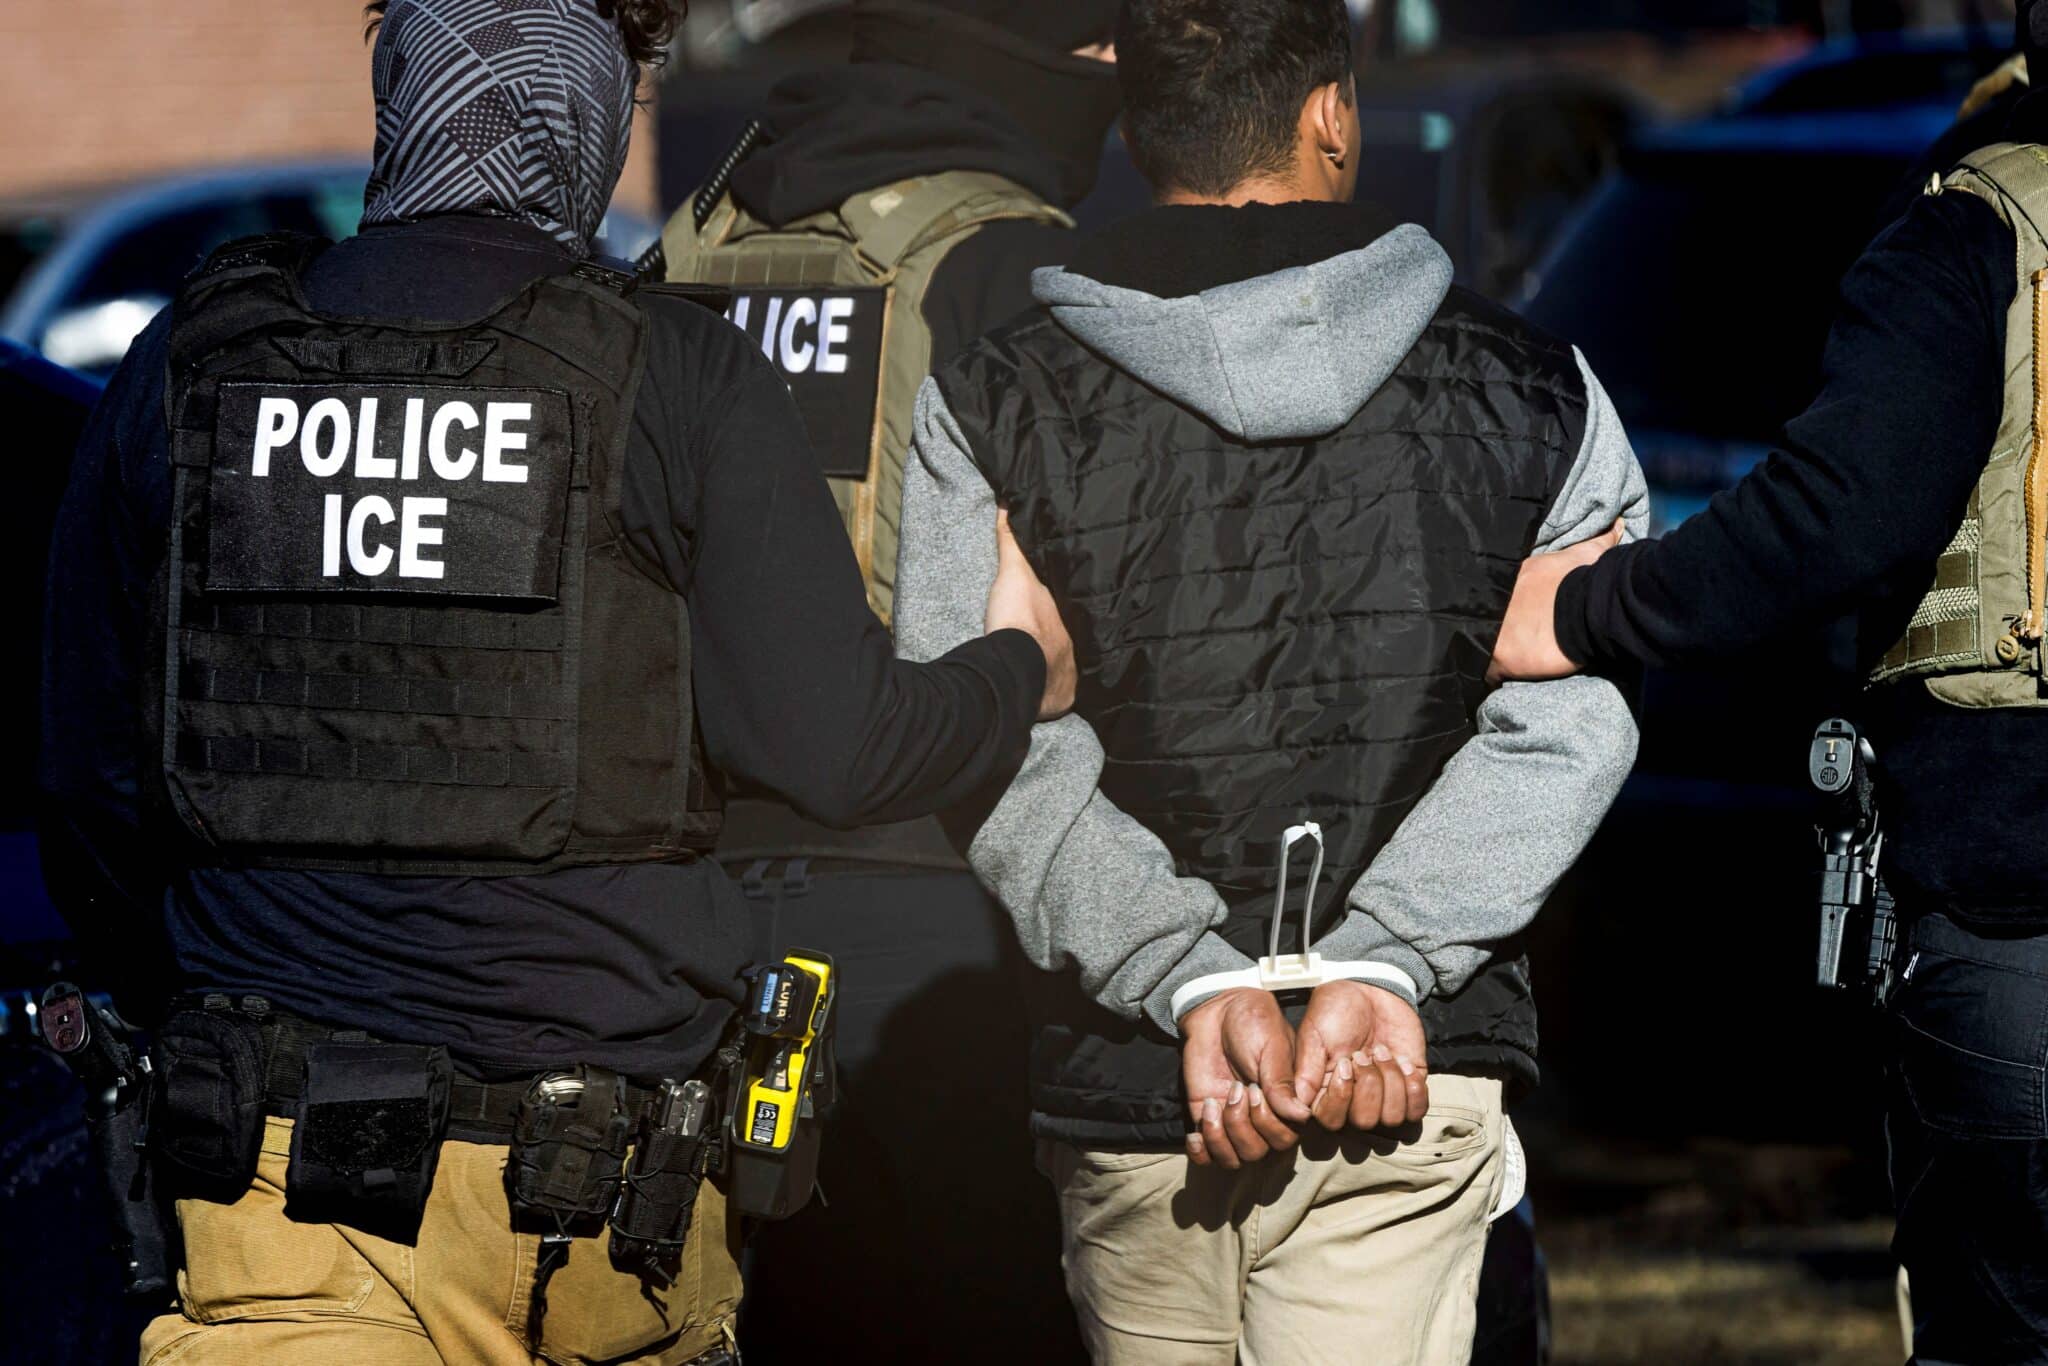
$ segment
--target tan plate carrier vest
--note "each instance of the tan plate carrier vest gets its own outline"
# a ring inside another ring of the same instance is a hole
[[[2048,589],[2043,537],[2048,537],[2048,461],[2044,461],[2044,427],[2048,421],[2048,234],[2048,148],[2032,144],[2001,144],[1981,149],[1929,186],[1928,193],[1965,192],[1985,200],[2014,231],[2017,287],[2007,322],[2006,373],[2002,419],[1985,470],[1969,499],[1964,521],[1937,563],[1934,584],[1918,606],[1904,636],[1887,652],[1871,677],[1872,684],[1920,678],[1935,697],[1960,707],[1983,708],[2048,706],[2043,669],[2044,589]]]
[[[809,287],[881,287],[887,290],[878,398],[864,479],[829,479],[867,585],[871,606],[884,622],[891,620],[905,462],[911,443],[915,398],[932,367],[932,340],[922,309],[930,279],[949,251],[978,227],[1000,220],[1026,220],[1072,228],[1072,218],[1005,177],[981,172],[950,172],[904,180],[855,195],[839,207],[775,228],[749,215],[727,193],[697,229],[691,196],[669,222],[662,237],[670,281],[714,286]]]

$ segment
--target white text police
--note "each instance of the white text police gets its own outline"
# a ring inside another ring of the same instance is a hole
[[[528,465],[509,458],[527,451],[532,403],[405,398],[397,450],[389,450],[379,438],[389,431],[388,417],[380,432],[379,397],[361,396],[355,409],[339,397],[320,398],[302,410],[298,399],[268,394],[259,398],[248,475],[257,479],[271,477],[273,459],[295,459],[313,477],[459,484],[474,479],[486,483],[521,484],[528,482]],[[395,568],[400,578],[440,579],[445,567],[425,552],[441,545],[448,498],[405,494],[396,500],[370,493],[350,502],[339,492],[323,499],[322,576],[340,577],[345,553],[348,568],[355,574],[376,578]],[[397,523],[396,539],[379,532]]]

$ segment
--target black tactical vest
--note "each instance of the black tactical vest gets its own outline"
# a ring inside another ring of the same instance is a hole
[[[719,801],[696,744],[685,602],[627,560],[617,526],[621,462],[644,363],[646,320],[624,276],[592,266],[535,282],[482,320],[454,325],[399,325],[318,315],[306,305],[297,274],[323,243],[274,237],[224,247],[185,287],[175,306],[166,391],[175,479],[172,530],[157,598],[158,668],[146,703],[167,805],[206,859],[247,865],[411,874],[524,875],[567,866],[665,860],[708,849],[717,836]]]
[[[1316,932],[1341,920],[1350,888],[1460,747],[1474,735],[1493,643],[1517,574],[1580,448],[1587,401],[1573,353],[1475,296],[1456,290],[1394,375],[1341,431],[1303,444],[1245,444],[1097,359],[1044,314],[999,332],[940,377],[950,406],[1027,551],[1064,609],[1082,673],[1077,707],[1105,748],[1104,795],[1164,840],[1181,874],[1211,881],[1232,909],[1222,935],[1254,959],[1265,952],[1281,831],[1306,817],[1321,822],[1329,851]],[[1086,1001],[1067,976],[1037,974],[1033,1122],[1041,1134],[1099,1146],[1179,1144],[1185,1125],[1177,1049],[1148,1027],[1117,1019]],[[1457,996],[1424,1005],[1432,1068],[1534,1084],[1536,1023],[1526,964],[1508,951]],[[1294,860],[1296,907],[1308,859]],[[1061,415],[1025,425],[1016,414]]]

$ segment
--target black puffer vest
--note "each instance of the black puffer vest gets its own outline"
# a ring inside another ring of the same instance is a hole
[[[1336,433],[1300,443],[1245,444],[1103,361],[1042,313],[1002,329],[940,377],[950,409],[1072,630],[1082,673],[1077,711],[1094,726],[1106,752],[1103,793],[1166,842],[1182,874],[1211,881],[1232,908],[1222,934],[1251,957],[1264,953],[1282,830],[1305,817],[1322,823],[1329,855],[1316,915],[1318,935],[1343,917],[1347,893],[1457,750],[1474,736],[1494,639],[1517,573],[1581,447],[1587,398],[1572,351],[1473,295],[1454,290],[1390,380]],[[1176,1047],[1149,1026],[1120,1020],[1088,1002],[1068,976],[1042,974],[1035,979],[1034,1125],[1039,1134],[1100,1146],[1178,1145],[1185,1127]],[[1536,1017],[1526,964],[1509,951],[1456,996],[1426,1002],[1431,1068],[1534,1084]]]

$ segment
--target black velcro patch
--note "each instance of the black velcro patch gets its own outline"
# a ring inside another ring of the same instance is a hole
[[[793,288],[735,285],[725,315],[762,350],[786,382],[798,406],[822,468],[827,477],[866,479],[874,441],[882,371],[884,322],[890,291],[881,286]]]
[[[421,385],[234,382],[221,385],[211,472],[205,584],[208,591],[277,593],[390,592],[554,602],[575,453],[569,397],[553,390]]]
[[[346,1172],[405,1166],[416,1162],[426,1145],[438,1137],[428,1100],[422,1097],[356,1101],[332,1101],[308,1107],[302,1150],[307,1158]]]

